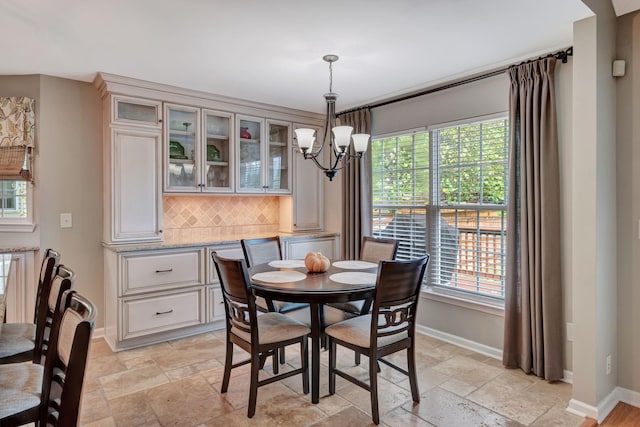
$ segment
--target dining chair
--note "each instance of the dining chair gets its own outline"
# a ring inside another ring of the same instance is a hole
[[[276,260],[282,260],[281,242],[279,236],[251,239],[242,239],[241,244],[246,262],[248,268],[261,264]],[[305,308],[309,304],[288,302],[266,300],[259,296],[256,300],[258,309],[265,312],[270,311],[274,311],[284,313]]]
[[[0,426],[15,426],[32,423],[39,425],[68,426],[78,425],[82,387],[91,335],[95,323],[96,311],[94,304],[74,291],[68,290],[61,295],[62,303],[54,317],[51,333],[50,350],[44,366],[37,364],[14,364],[0,365]]]
[[[378,392],[377,381],[378,361],[384,363],[409,377],[412,398],[417,404],[420,400],[415,367],[415,321],[421,285],[429,259],[429,255],[409,261],[380,261],[377,277],[375,296],[371,313],[353,318],[327,327],[325,332],[329,339],[329,394],[335,394],[336,374],[370,392],[371,407],[373,422],[379,425]],[[369,357],[369,384],[337,368],[336,363],[337,344]],[[387,361],[384,357],[402,350],[407,350],[407,370]]]
[[[250,419],[254,416],[256,408],[257,388],[298,374],[302,375],[303,392],[308,395],[309,389],[307,339],[311,332],[309,328],[281,313],[271,312],[258,315],[245,261],[220,257],[213,251],[212,256],[221,284],[226,314],[226,354],[221,393],[227,392],[232,369],[250,363],[250,379],[249,402],[247,415]],[[278,375],[278,348],[300,343],[301,367]],[[259,381],[258,374],[268,356],[272,356],[274,375]],[[249,353],[250,359],[233,364],[234,344]]]
[[[398,247],[398,241],[393,239],[381,238],[377,238],[368,236],[364,236],[362,241],[360,257],[360,261],[365,261],[377,264],[382,260],[395,260]],[[366,314],[371,310],[372,299],[360,300],[329,304],[333,307],[355,315]]]
[[[52,249],[47,249],[44,254],[43,260],[41,266],[36,295],[33,323],[17,322],[13,322],[4,324],[0,336],[0,364],[24,362],[29,360],[34,361],[39,360],[41,349],[41,342],[38,346],[38,339],[40,338],[45,327],[48,311],[47,306],[54,270],[60,259],[60,254],[56,251]]]

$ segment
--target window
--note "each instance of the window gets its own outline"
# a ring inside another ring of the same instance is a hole
[[[25,219],[27,216],[27,183],[24,181],[20,181],[0,180],[0,219]]]
[[[22,231],[29,232],[33,231],[35,227],[32,220],[32,191],[28,182],[19,180],[0,180],[0,231]]]
[[[503,118],[432,129],[372,140],[372,206],[373,232],[375,236],[395,238],[399,241],[398,259],[408,259],[430,252],[431,258],[427,282],[429,286],[492,298],[504,298],[504,277],[506,222],[506,187],[508,148],[508,121]]]

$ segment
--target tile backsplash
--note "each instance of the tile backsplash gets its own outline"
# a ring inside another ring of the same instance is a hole
[[[278,196],[163,196],[163,220],[164,238],[169,241],[178,240],[198,240],[238,234],[265,233],[278,232],[280,216],[280,200]]]

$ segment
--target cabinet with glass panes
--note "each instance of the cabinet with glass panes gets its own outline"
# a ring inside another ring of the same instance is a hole
[[[254,117],[237,115],[236,120],[237,143],[238,149],[237,191],[244,193],[272,193],[291,194],[291,184],[289,172],[290,166],[289,150],[291,138],[291,124],[287,122],[282,122]]]
[[[164,192],[233,192],[232,167],[233,157],[231,113],[221,112],[171,104],[165,104],[165,167]]]

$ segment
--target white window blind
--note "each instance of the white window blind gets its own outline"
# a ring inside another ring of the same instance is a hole
[[[466,123],[387,138],[375,139],[372,143],[372,171],[373,231],[375,236],[395,238],[399,241],[398,259],[409,259],[428,252],[432,255],[426,282],[430,286],[499,298],[504,298],[504,269],[505,255],[508,122],[503,118],[473,123]]]
[[[380,139],[372,141],[372,204],[373,232],[374,236],[397,239],[399,243],[397,259],[410,259],[426,254],[426,237],[425,228],[426,208],[429,201],[429,177],[430,173],[429,144],[429,132],[418,132],[410,134]]]

